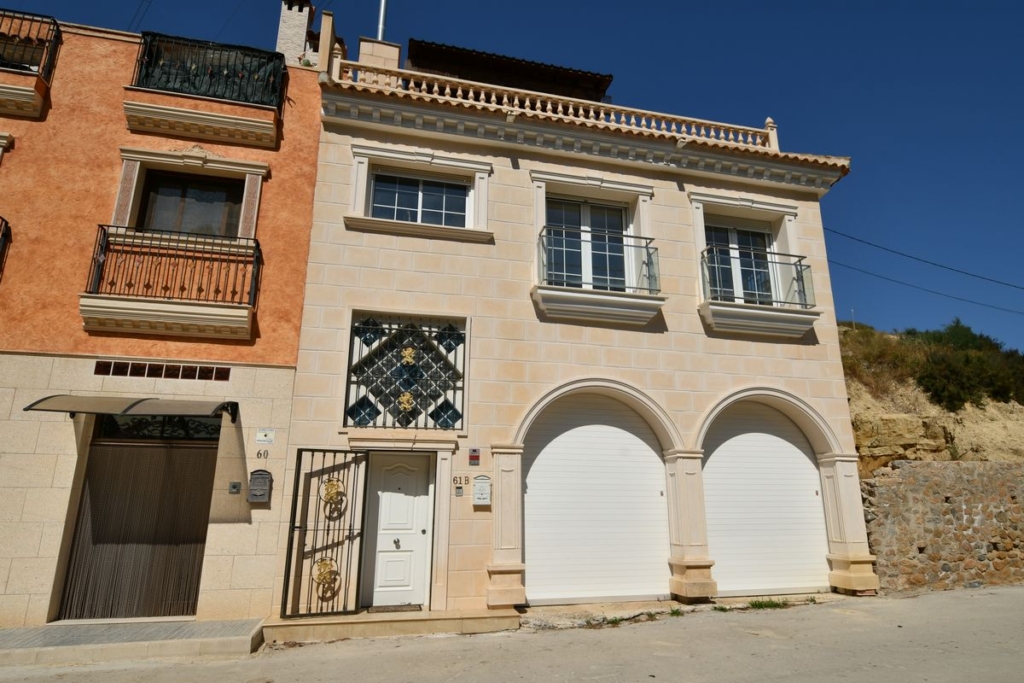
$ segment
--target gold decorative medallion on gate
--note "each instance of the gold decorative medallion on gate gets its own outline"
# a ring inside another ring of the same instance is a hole
[[[328,592],[332,589],[338,578],[339,573],[336,561],[332,558],[324,556],[317,560],[313,565],[313,573],[312,580]]]
[[[411,392],[406,391],[399,395],[397,402],[399,409],[404,412],[407,412],[411,410],[415,407],[415,403],[414,398]]]

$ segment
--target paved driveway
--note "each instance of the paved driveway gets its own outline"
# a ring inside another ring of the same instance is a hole
[[[708,611],[606,628],[504,633],[478,636],[415,637],[349,641],[277,650],[265,650],[247,660],[228,662],[118,664],[54,668],[13,668],[0,671],[0,681],[73,681],[77,683],[117,683],[121,681],[225,683],[344,682],[372,683],[376,681],[425,683],[459,681],[642,681],[787,683],[852,681],[876,683],[949,682],[1021,683],[1024,677],[1024,586],[928,594],[913,598],[859,598],[779,610],[718,612]]]

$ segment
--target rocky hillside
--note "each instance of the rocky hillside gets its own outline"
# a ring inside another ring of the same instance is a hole
[[[858,330],[841,327],[844,366],[862,478],[870,478],[875,470],[894,460],[1024,462],[1024,407],[1015,400],[1001,401],[993,399],[984,390],[954,411],[936,404],[934,392],[926,392],[920,385],[930,386],[927,373],[936,371],[927,365],[937,357],[935,349],[914,337],[881,333],[860,326]],[[1016,351],[1006,352],[996,343],[996,362],[1003,362],[1002,356],[1009,355],[1007,372],[1011,386],[1021,380]],[[964,374],[981,370],[955,367],[949,373],[955,390],[960,392],[959,378]],[[947,354],[956,349],[947,343],[939,346],[939,353]],[[946,330],[959,327],[969,330],[955,321]]]
[[[981,408],[968,404],[958,412],[949,412],[931,403],[925,393],[913,384],[904,384],[885,396],[876,399],[858,380],[847,379],[851,413],[860,462],[860,476],[868,479],[874,470],[894,460],[915,460],[926,461],[949,460],[1007,462],[1024,462],[1024,407],[1015,402],[1003,403],[988,402]]]

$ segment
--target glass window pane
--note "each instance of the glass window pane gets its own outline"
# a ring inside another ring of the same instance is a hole
[[[445,215],[442,211],[430,211],[424,210],[422,213],[422,223],[434,225],[444,225]]]
[[[242,197],[244,193],[244,181],[232,179],[159,171],[148,171],[146,179],[146,187],[143,194],[143,206],[140,211],[141,227],[151,229],[186,232],[196,234],[224,236],[237,236],[240,217]]]

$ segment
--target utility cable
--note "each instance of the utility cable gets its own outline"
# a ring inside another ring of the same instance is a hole
[[[140,0],[135,12],[130,20],[127,31],[132,32],[137,31],[149,8],[152,3],[152,0]]]
[[[240,0],[233,10],[227,18],[224,23],[220,29],[216,34],[212,40],[217,41],[226,28],[228,27],[231,21],[241,8],[245,1],[246,0]]]
[[[936,267],[993,283],[1013,288],[1024,291],[1024,286],[1019,285],[999,280],[935,262],[880,245],[831,228],[826,227],[824,230],[881,250],[907,258]]]
[[[976,301],[940,292],[902,281],[891,278],[866,270],[839,262],[829,258],[830,264],[862,273],[874,277],[891,282],[939,296],[984,307],[1000,311],[1024,316],[1024,311],[1006,308],[994,305]]]

